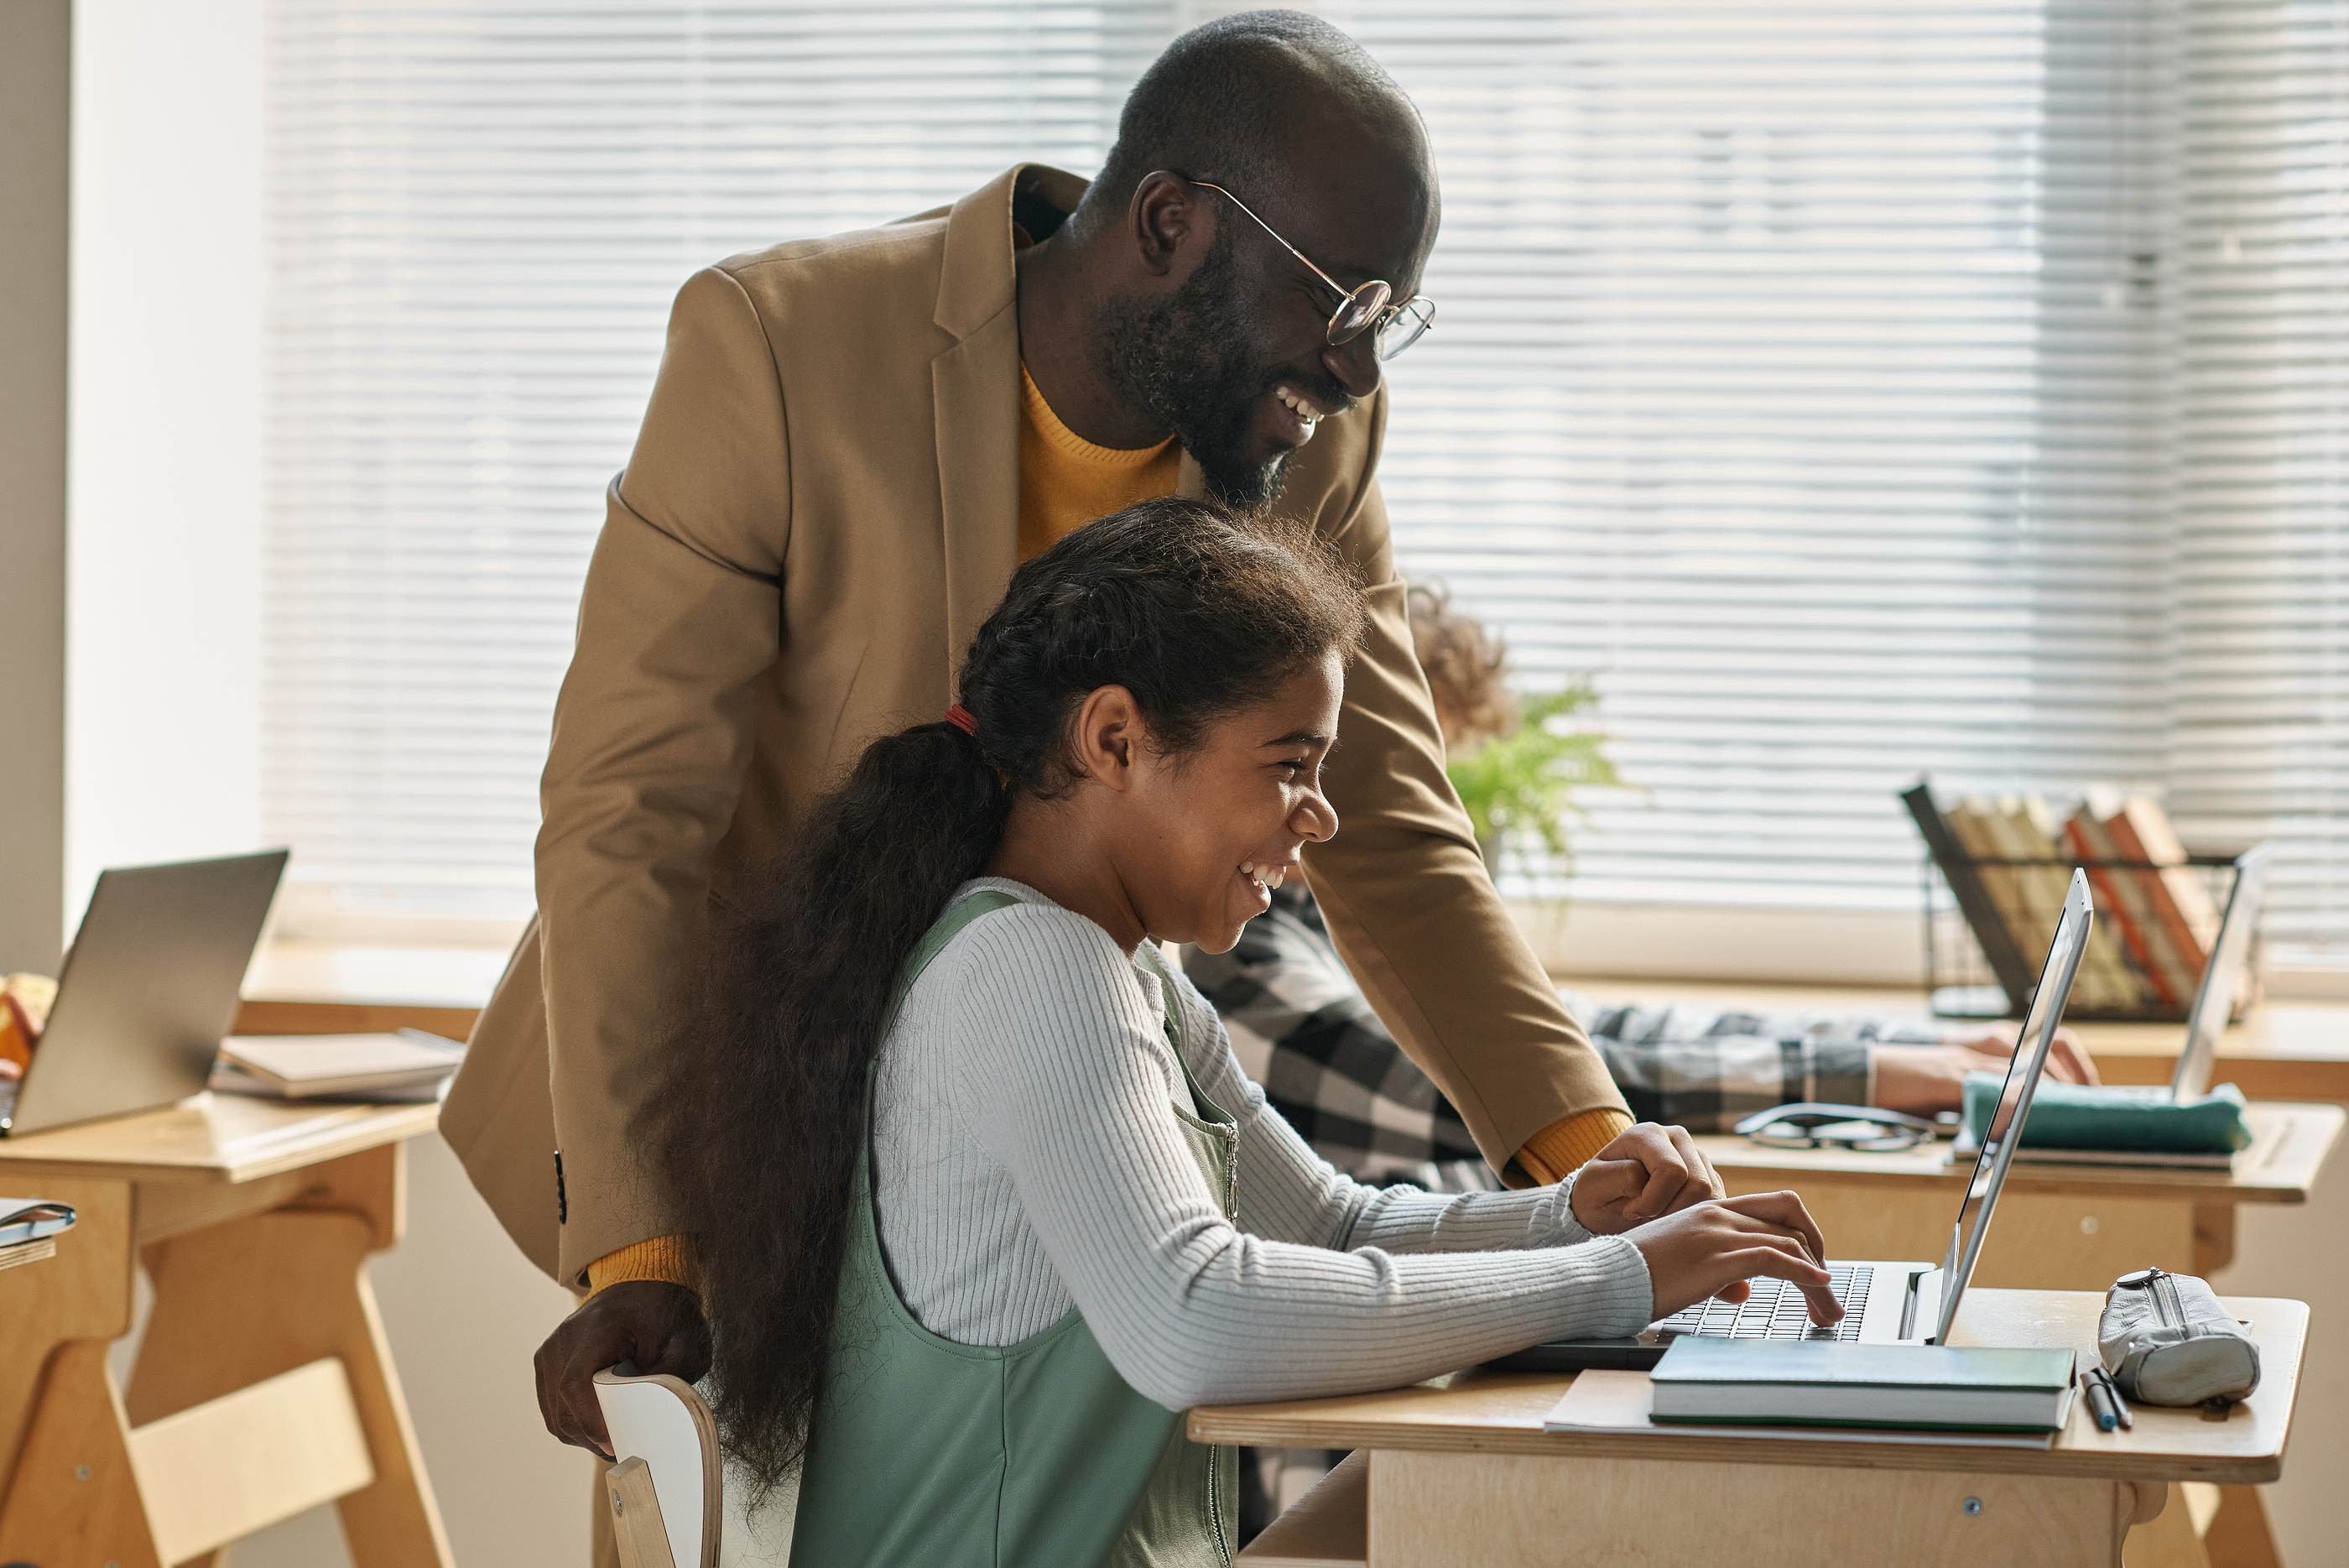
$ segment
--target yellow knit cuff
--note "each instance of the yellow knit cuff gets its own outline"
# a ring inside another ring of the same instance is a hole
[[[1634,1123],[1628,1112],[1602,1107],[1562,1118],[1537,1133],[1518,1153],[1517,1161],[1540,1185],[1555,1184],[1578,1169]]]
[[[689,1239],[684,1235],[654,1237],[616,1250],[588,1265],[589,1298],[612,1285],[627,1281],[654,1280],[678,1284],[698,1293],[698,1265]]]

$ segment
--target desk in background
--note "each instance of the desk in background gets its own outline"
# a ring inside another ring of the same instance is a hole
[[[1564,1560],[1599,1565],[1731,1561],[1755,1568],[1808,1568],[1825,1563],[2118,1568],[2127,1537],[2131,1568],[2208,1563],[2205,1545],[2249,1554],[2270,1549],[2252,1487],[2280,1475],[2309,1315],[2303,1303],[2270,1298],[2226,1298],[2230,1311],[2254,1323],[2262,1347],[2262,1386],[2225,1420],[2139,1406],[2134,1431],[2099,1434],[2080,1401],[2051,1450],[1676,1435],[1546,1434],[1541,1423],[1573,1378],[1473,1372],[1401,1390],[1338,1398],[1194,1409],[1187,1426],[1194,1441],[1362,1450],[1298,1507],[1315,1531],[1269,1532],[1240,1562],[1378,1568],[1533,1568]],[[2101,1293],[1985,1290],[1968,1293],[1954,1337],[1960,1343],[2070,1347],[2093,1357]]]
[[[2014,1164],[1975,1279],[1985,1285],[2101,1291],[2118,1274],[2147,1265],[2206,1276],[2231,1262],[2238,1205],[2302,1205],[2341,1138],[2349,1113],[2332,1104],[2258,1104],[2246,1112],[2255,1144],[2238,1156],[2234,1171]],[[1789,1188],[1798,1190],[1837,1256],[1937,1262],[1943,1255],[1971,1163],[1951,1164],[1947,1142],[1889,1153],[1764,1148],[1731,1134],[1696,1138],[1733,1195]]]
[[[2263,1002],[2221,1038],[2212,1081],[2235,1083],[2251,1100],[2349,1102],[2349,1002],[2282,1001]],[[1857,1013],[1921,1015],[1927,1012],[1925,994],[1917,989],[1794,985],[1576,975],[1558,977],[1561,983],[1589,996],[1609,1002],[1683,1000],[1696,1003],[1791,1013],[1816,1008]],[[2118,1084],[2167,1084],[2184,1038],[2183,1023],[2073,1022],[2070,1026],[2087,1047],[2104,1081]]]
[[[326,1501],[337,1501],[358,1568],[449,1568],[450,1555],[365,1272],[366,1255],[395,1245],[405,1221],[405,1140],[433,1130],[438,1106],[306,1106],[202,1095],[180,1106],[0,1142],[0,1188],[34,1190],[76,1207],[79,1220],[45,1266],[0,1272],[0,1561],[147,1568],[212,1563],[219,1546]],[[134,1269],[143,1262],[155,1290],[153,1307],[128,1390],[117,1390],[106,1353],[132,1325]]]

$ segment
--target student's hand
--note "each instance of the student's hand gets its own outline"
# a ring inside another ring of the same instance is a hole
[[[1653,1316],[1662,1318],[1708,1296],[1742,1300],[1746,1279],[1764,1275],[1788,1281],[1804,1290],[1812,1323],[1824,1326],[1839,1321],[1844,1313],[1828,1288],[1823,1238],[1795,1191],[1776,1191],[1708,1201],[1636,1228],[1627,1235],[1646,1260],[1651,1282]]]
[[[1577,1174],[1569,1200],[1577,1221],[1596,1234],[1618,1234],[1643,1222],[1723,1195],[1723,1183],[1684,1128],[1641,1122],[1616,1137]]]
[[[588,1449],[609,1461],[613,1457],[609,1436],[592,1382],[595,1374],[622,1361],[633,1362],[639,1375],[671,1374],[691,1384],[706,1375],[711,1361],[709,1334],[698,1297],[680,1284],[640,1279],[615,1283],[595,1295],[561,1324],[535,1353],[534,1365],[539,1402],[547,1430],[565,1443]]]
[[[1939,1046],[1877,1045],[1873,1049],[1876,1075],[1876,1104],[1882,1107],[1921,1116],[1961,1108],[1964,1078],[1969,1072],[2006,1072],[2020,1027],[2012,1022],[1973,1026],[1946,1033]],[[2095,1084],[2099,1081],[2092,1060],[2071,1030],[2059,1028],[2047,1057],[2045,1076],[2064,1083]]]

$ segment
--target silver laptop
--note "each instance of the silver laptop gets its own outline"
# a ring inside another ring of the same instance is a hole
[[[20,1080],[0,1081],[0,1135],[20,1135],[170,1104],[204,1089],[220,1043],[234,1022],[241,987],[288,858],[285,850],[234,857],[107,870],[100,875],[59,976],[57,992],[30,1066]]]
[[[2237,858],[2237,875],[2187,1021],[2186,1037],[2168,1085],[2106,1085],[2093,1092],[2118,1099],[2180,1104],[2199,1098],[2209,1091],[2218,1046],[2246,984],[2252,941],[2263,899],[2271,851],[2264,843]],[[2235,1153],[2133,1149],[2112,1150],[2030,1147],[2017,1158],[2033,1165],[2230,1169],[2236,1162]],[[2281,1140],[2289,1129],[2277,1123],[2264,1136]],[[1959,1154],[1971,1152],[1963,1132],[1957,1142]]]
[[[2253,935],[2263,899],[2271,851],[2264,843],[2237,858],[2238,872],[2189,1018],[2186,1042],[2175,1066],[2168,1097],[2175,1103],[2198,1098],[2208,1092],[2217,1047],[2230,1021],[2235,1003],[2243,990]]]
[[[1744,1303],[1708,1300],[1651,1324],[1639,1334],[1626,1339],[1559,1341],[1545,1344],[1488,1364],[1498,1370],[1552,1372],[1599,1367],[1645,1370],[1659,1362],[1671,1339],[1684,1334],[1780,1340],[1802,1339],[1871,1343],[1944,1343],[1982,1249],[1994,1210],[2013,1162],[2017,1140],[2007,1135],[2026,1116],[2079,966],[2094,916],[2086,876],[2076,869],[1987,1135],[1974,1159],[1972,1173],[1942,1262],[1829,1262],[1830,1289],[1847,1312],[1840,1323],[1825,1328],[1811,1324],[1802,1291],[1775,1278],[1754,1278]]]

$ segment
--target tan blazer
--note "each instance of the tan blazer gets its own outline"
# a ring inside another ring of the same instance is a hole
[[[636,1161],[675,982],[693,966],[710,903],[741,897],[794,831],[801,811],[879,734],[936,717],[949,702],[958,660],[1017,565],[1019,335],[1010,216],[1015,189],[1072,210],[1081,180],[1023,165],[943,211],[868,232],[782,244],[696,274],[680,291],[638,443],[616,483],[583,592],[574,656],[556,704],[536,856],[539,912],[481,1018],[440,1125],[481,1190],[533,1262],[566,1282],[615,1249],[675,1230]],[[1374,471],[1386,416],[1385,390],[1353,412],[1326,421],[1294,462],[1282,506],[1311,518],[1373,584],[1371,646],[1352,670],[1327,785],[1343,830],[1305,859],[1330,930],[1381,1018],[1453,1101],[1495,1167],[1559,1116],[1623,1105],[1600,1062],[1503,910],[1445,774],[1426,685],[1413,656]]]

